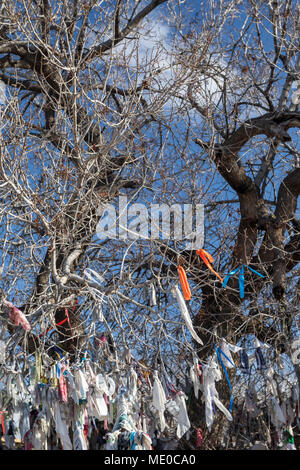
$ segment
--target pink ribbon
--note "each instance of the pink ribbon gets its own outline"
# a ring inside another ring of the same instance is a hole
[[[65,365],[62,365],[61,374],[59,380],[59,395],[62,402],[67,402],[68,400],[67,384],[64,376],[63,373],[66,369],[67,368],[63,366]]]
[[[203,443],[203,439],[202,432],[201,428],[198,428],[197,431],[197,438],[196,447],[201,447],[202,443]]]
[[[24,314],[16,307],[10,302],[5,300],[3,300],[3,304],[7,306],[10,310],[9,311],[9,316],[10,320],[15,324],[13,325],[18,325],[20,324],[26,331],[30,331],[31,327]]]

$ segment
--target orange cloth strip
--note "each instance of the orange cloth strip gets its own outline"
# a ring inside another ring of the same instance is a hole
[[[210,263],[212,263],[214,260],[212,256],[209,253],[202,249],[198,250],[196,252],[201,258],[209,269],[220,279],[223,284],[223,280],[221,277],[212,267]]]
[[[178,266],[178,270],[181,286],[185,300],[190,300],[191,298],[191,293],[188,282],[186,274],[184,269],[182,266]]]

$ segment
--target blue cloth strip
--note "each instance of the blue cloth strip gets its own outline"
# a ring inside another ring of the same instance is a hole
[[[59,379],[61,375],[61,365],[60,363],[56,363],[56,368],[57,378]]]
[[[224,353],[220,347],[218,348],[220,353],[235,367],[235,365],[225,353]]]
[[[242,267],[239,267],[237,268],[232,271],[224,278],[222,286],[225,287],[226,287],[227,284],[231,276],[237,273],[241,268]]]
[[[263,278],[265,277],[265,276],[259,273],[247,265],[242,265],[229,273],[224,279],[222,286],[226,287],[227,284],[230,278],[230,277],[239,272],[239,285],[240,297],[244,299],[245,294],[244,287],[245,281],[244,270],[245,268],[249,268],[252,272],[258,275]]]
[[[241,268],[239,275],[239,281],[240,297],[243,298],[244,298],[244,280],[245,282],[244,274],[244,265],[242,265]]]
[[[51,328],[46,335],[46,337],[49,341],[50,337],[55,330],[53,329],[55,328]]]
[[[265,277],[265,276],[251,268],[250,266],[247,266],[251,271],[263,278]]]
[[[135,450],[136,446],[136,443],[134,443],[135,432],[131,432],[130,437],[130,450]]]
[[[214,345],[215,351],[216,349],[217,356],[222,366],[228,383],[231,392],[231,396],[229,408],[230,413],[232,411],[233,403],[233,394],[231,385],[229,377],[225,366],[221,358],[220,352],[228,359],[221,349],[216,347],[216,345]]]

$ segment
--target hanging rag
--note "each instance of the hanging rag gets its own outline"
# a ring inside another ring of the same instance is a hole
[[[181,313],[186,325],[192,336],[199,344],[203,345],[203,343],[195,331],[187,308],[183,297],[181,292],[178,287],[178,285],[176,285],[172,288],[172,292],[174,296],[177,300]]]
[[[293,430],[291,425],[290,424],[286,430],[285,429],[284,436],[284,441],[283,439],[284,449],[287,450],[297,450],[295,446]]]
[[[221,380],[222,378],[221,372],[216,362],[216,358],[212,356],[206,365],[203,365],[203,386],[205,405],[205,410],[206,424],[210,432],[214,420],[214,416],[213,407],[215,404],[221,412],[226,416],[229,421],[232,421],[232,416],[230,412],[224,406],[219,399],[218,393],[216,389],[215,382]]]
[[[135,437],[136,433],[135,432],[131,432],[129,436],[129,450],[136,450],[137,445],[135,441]]]
[[[263,355],[262,351],[260,347],[257,347],[255,351],[255,356],[257,364],[257,369],[259,370],[263,370],[267,369],[267,366],[266,361]]]
[[[153,407],[157,410],[159,414],[159,418],[160,422],[161,432],[163,432],[166,426],[166,424],[164,414],[166,403],[167,402],[165,393],[161,383],[158,377],[158,372],[154,370],[153,375],[154,381],[153,385],[152,394],[152,403]]]
[[[198,395],[199,391],[203,391],[203,375],[202,366],[199,362],[198,357],[194,352],[193,354],[193,364],[190,368],[190,377],[193,384],[194,392],[196,398],[198,399]]]
[[[269,400],[269,408],[271,420],[277,430],[279,430],[281,426],[286,424],[285,416],[283,414],[280,406],[276,398],[272,396]]]
[[[77,424],[73,433],[73,444],[74,450],[89,450],[87,449],[87,445],[83,432],[83,427],[78,424]]]
[[[63,403],[68,401],[68,399],[67,385],[65,377],[64,372],[66,369],[66,368],[63,364],[62,366],[61,373],[60,373],[58,389],[59,393],[59,397]]]
[[[257,348],[259,347],[263,349],[269,349],[271,346],[266,343],[262,343],[261,341],[256,338],[254,340],[254,347]]]
[[[95,385],[93,394],[89,396],[92,398],[94,405],[95,414],[94,415],[98,420],[103,421],[108,418],[109,414],[107,405],[107,401],[105,399],[105,395],[106,397],[108,391],[106,382],[103,376],[99,374],[99,375],[96,376],[96,385]]]
[[[34,380],[36,385],[37,384],[41,382],[41,380],[43,373],[42,364],[42,360],[41,355],[39,351],[36,351],[35,354],[35,375]]]
[[[266,372],[265,375],[265,376],[267,380],[266,392],[268,392],[270,388],[271,394],[275,397],[279,396],[278,395],[277,391],[276,384],[273,378],[274,374],[274,370],[273,367],[269,367]]]
[[[185,394],[183,392],[179,392],[176,398],[177,404],[179,408],[178,421],[176,434],[179,440],[188,430],[189,430],[191,426],[186,407],[186,401],[185,403],[186,398]]]
[[[220,280],[223,284],[223,279],[212,267],[211,263],[213,263],[214,259],[210,254],[203,249],[201,249],[196,251],[196,255],[197,253],[206,265]]]
[[[240,352],[240,368],[243,374],[250,374],[249,359],[248,355],[245,349],[242,349]]]
[[[56,432],[61,441],[64,450],[72,450],[72,444],[69,436],[68,429],[64,420],[62,419],[60,405],[58,401],[55,404],[54,410],[55,416],[55,422]]]
[[[220,362],[224,371],[226,378],[227,381],[230,389],[231,395],[229,409],[229,411],[232,411],[233,403],[233,393],[229,376],[224,363],[221,356],[225,356],[223,357],[228,361],[230,361],[234,368],[235,366],[230,360],[227,356],[220,348],[215,346],[214,347],[217,354],[218,359]]]
[[[2,340],[0,340],[0,364],[5,364],[5,353],[6,343]]]
[[[203,441],[203,437],[201,428],[199,428],[197,429],[197,433],[196,437],[197,437],[196,443],[196,447],[198,448],[202,446]]]
[[[151,307],[155,306],[157,305],[156,294],[155,287],[153,283],[150,283],[150,297],[151,301],[150,303]]]
[[[4,419],[3,414],[7,413],[7,411],[1,410],[0,409],[1,422],[2,432],[3,436],[4,436],[6,432],[5,427],[5,423]]]
[[[292,389],[292,396],[295,413],[295,417],[297,424],[297,425],[300,430],[300,413],[299,398],[300,394],[299,392],[299,388],[298,384],[295,384]]]
[[[244,293],[244,280],[245,282],[244,275],[244,269],[247,268],[251,270],[251,271],[264,279],[264,275],[261,274],[256,271],[249,266],[243,264],[243,265],[231,271],[224,279],[223,283],[223,287],[227,287],[226,286],[230,278],[234,275],[238,273],[239,273],[239,285],[240,297],[244,299],[245,294]]]
[[[188,301],[191,299],[191,292],[189,286],[189,284],[187,278],[186,273],[183,267],[179,265],[178,268],[178,270],[180,282],[184,297],[185,300]]]
[[[241,351],[242,349],[241,347],[228,343],[223,337],[220,342],[220,349],[223,353],[224,359],[223,357],[223,362],[226,368],[233,368],[235,367],[233,359],[231,355],[231,352],[236,353]]]
[[[194,364],[193,366],[190,367],[190,378],[193,384],[194,393],[196,398],[197,399],[198,399],[199,391],[200,390],[202,389],[201,384],[198,373],[197,369]]]
[[[74,376],[76,388],[76,390],[79,400],[86,400],[87,398],[87,393],[89,389],[89,387],[85,377],[83,373],[79,368],[75,373]]]

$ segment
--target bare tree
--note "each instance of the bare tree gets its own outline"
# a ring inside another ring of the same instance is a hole
[[[102,333],[109,339],[102,356],[126,365],[135,360],[150,371],[159,368],[190,394],[189,406],[193,428],[205,428],[204,405],[190,393],[189,368],[196,358],[206,365],[221,337],[234,344],[243,344],[254,336],[271,347],[276,373],[282,382],[300,380],[300,368],[291,361],[298,326],[300,239],[298,197],[300,192],[299,141],[300,113],[293,95],[299,74],[299,6],[296,2],[242,2],[238,0],[206,2],[195,7],[189,2],[170,0],[113,0],[109,6],[100,0],[49,1],[24,0],[17,2],[2,1],[0,16],[0,78],[2,85],[0,168],[2,265],[1,280],[3,308],[1,314],[2,336],[6,343],[7,364],[11,365],[18,356],[27,372],[28,360],[36,350],[45,355],[53,354],[53,344],[57,344],[74,361],[88,350],[93,355],[99,354]],[[232,275],[226,289],[195,252],[186,250],[184,243],[172,240],[115,239],[99,240],[97,228],[108,202],[115,203],[121,195],[144,205],[203,203],[205,207],[205,249],[216,258],[214,268],[223,276],[238,267],[245,266],[245,295],[240,297],[239,276]],[[189,309],[194,327],[204,344],[199,346],[185,329],[172,289],[178,281],[178,264],[186,270],[192,293]],[[232,425],[229,439],[225,439],[228,424],[221,418],[216,420],[214,434],[204,431],[204,447],[211,448],[243,446],[244,433]],[[32,327],[29,333],[13,324],[4,307],[8,300],[19,307]],[[245,377],[230,370],[230,378],[239,399],[244,396]],[[229,389],[225,378],[219,388],[220,398],[229,404]],[[256,373],[253,383],[264,391],[265,378]],[[183,440],[182,446],[195,448],[195,433],[190,441]],[[285,370],[280,369],[279,360],[283,356],[286,362]],[[103,281],[86,275],[92,272],[102,276]],[[258,429],[266,426],[263,414]],[[257,276],[248,266],[264,276]],[[49,339],[50,327],[55,331]]]

